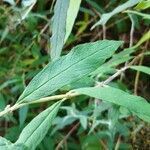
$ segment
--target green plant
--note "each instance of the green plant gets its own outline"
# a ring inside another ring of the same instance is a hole
[[[126,140],[121,141],[121,137],[128,137],[130,126],[134,126],[134,123],[140,124],[141,119],[145,122],[150,122],[150,105],[146,99],[136,95],[140,72],[146,73],[146,79],[150,74],[150,67],[141,65],[144,57],[149,57],[150,53],[147,50],[148,41],[150,38],[149,30],[134,44],[133,39],[133,34],[137,24],[137,15],[143,18],[139,19],[149,20],[149,15],[140,11],[149,8],[149,1],[130,0],[125,3],[121,4],[109,13],[104,13],[104,11],[96,1],[87,0],[87,3],[99,13],[102,9],[104,14],[102,15],[100,20],[91,28],[94,29],[99,25],[103,25],[103,40],[99,40],[78,45],[74,47],[72,43],[76,42],[79,35],[87,29],[87,22],[78,22],[79,28],[79,32],[75,36],[71,33],[81,4],[81,0],[60,0],[52,1],[51,6],[51,12],[43,11],[44,2],[35,0],[29,1],[22,1],[22,7],[17,6],[15,1],[7,1],[11,5],[11,9],[6,11],[2,6],[0,10],[2,13],[0,24],[4,18],[8,25],[1,25],[4,29],[1,33],[1,37],[0,42],[3,47],[0,50],[2,54],[1,65],[5,58],[9,46],[16,50],[15,61],[1,67],[0,79],[5,75],[8,70],[11,70],[9,76],[13,76],[13,78],[5,82],[0,86],[0,90],[4,92],[1,95],[1,107],[0,118],[7,120],[12,120],[12,122],[16,122],[11,113],[19,109],[20,128],[22,131],[17,139],[8,141],[7,138],[0,138],[0,149],[35,149],[39,145],[38,149],[58,149],[62,147],[73,131],[79,128],[77,135],[86,134],[90,136],[79,136],[79,140],[82,144],[80,148],[74,143],[78,142],[70,138],[68,146],[71,150],[72,145],[76,149],[109,149],[130,148],[130,145],[125,144]],[[121,47],[124,42],[119,40],[106,40],[107,35],[106,32],[109,27],[105,24],[117,14],[122,12],[129,17],[131,21],[130,40],[128,48]],[[48,140],[53,136],[58,135],[60,130],[73,123],[73,127],[67,135],[59,142],[57,146],[53,144],[48,144]],[[134,94],[123,81],[123,73],[126,71],[137,72],[134,87]],[[29,112],[29,107],[31,104],[37,108],[43,105],[42,112],[31,120],[29,124],[25,127],[25,121]],[[10,87],[11,91],[18,94],[12,98],[14,104],[5,106],[4,94],[7,87]],[[42,43],[41,46],[43,46],[44,37],[46,37],[47,45],[47,50],[44,57],[39,52],[40,47],[38,43]],[[45,20],[45,25],[40,32],[34,29],[41,20]],[[24,26],[27,29],[27,33],[12,33],[12,30],[23,30]],[[89,14],[94,15],[89,10],[83,9],[86,21]],[[39,13],[30,13],[37,3]],[[69,47],[71,42],[72,51],[62,51],[64,46]],[[18,39],[23,39],[27,36],[24,45],[20,45],[21,40],[15,43]],[[135,121],[129,125],[124,120],[131,118]],[[51,39],[49,34],[42,34],[50,27]],[[43,138],[47,148],[40,147]],[[145,42],[146,45],[141,52],[140,49]],[[136,5],[135,10],[127,10]],[[55,127],[52,131],[48,132],[51,126]],[[47,16],[53,14],[51,21]],[[28,60],[20,61],[22,56]],[[6,17],[9,14],[12,18],[11,20]],[[56,117],[58,112],[60,113],[60,117]],[[25,49],[21,53],[19,49]],[[54,12],[52,11],[54,4]],[[26,86],[26,82],[30,83]],[[16,36],[16,39],[11,38]],[[61,56],[62,52],[65,55]],[[48,48],[50,44],[51,49]],[[12,43],[9,45],[5,44]]]

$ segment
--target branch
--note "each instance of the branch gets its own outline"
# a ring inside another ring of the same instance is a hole
[[[13,112],[13,111],[18,109],[22,107],[30,104],[41,103],[50,101],[55,100],[65,99],[65,100],[69,99],[73,97],[79,96],[80,94],[76,92],[75,93],[72,89],[72,91],[67,92],[69,93],[59,95],[51,96],[43,98],[29,102],[19,103],[21,104],[17,103],[11,107],[9,106],[11,105],[6,106],[6,108],[2,111],[0,113],[0,117],[4,116],[6,114]],[[140,54],[136,57],[129,63],[128,64],[128,65],[124,67],[119,70],[114,74],[104,81],[102,82],[97,82],[97,83],[96,87],[99,87],[107,85],[109,83],[124,72],[126,70],[140,58],[145,54],[143,53]]]
[[[80,95],[79,94],[74,92],[74,93],[71,91],[65,94],[52,96],[43,98],[29,102],[18,104],[17,103],[11,107],[9,106],[11,105],[7,105],[5,109],[4,110],[0,112],[0,117],[4,116],[5,114],[13,112],[13,111],[18,109],[22,107],[30,104],[41,103],[50,101],[54,100],[65,99],[69,99],[73,97]]]

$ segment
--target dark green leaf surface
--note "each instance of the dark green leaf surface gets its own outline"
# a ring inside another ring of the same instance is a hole
[[[69,54],[51,63],[51,62],[38,74],[36,75],[26,88],[22,95],[20,97],[18,101],[19,102],[36,100],[45,96],[47,96],[51,94],[62,87],[75,81],[87,75],[92,72],[105,62],[106,59],[112,56],[115,51],[122,43],[121,41],[114,41],[102,40],[104,41],[99,41],[91,43],[83,44],[80,45],[75,47]]]
[[[54,10],[54,14],[52,22],[52,29],[51,46],[51,56],[52,60],[58,59],[60,56],[62,48],[63,48],[65,36],[66,34],[66,26],[67,12],[69,5],[69,0],[57,0],[55,6]]]
[[[143,115],[146,118],[150,118],[150,105],[144,98],[137,96],[131,95],[121,90],[115,88],[109,87],[94,87],[90,88],[83,88],[75,90],[77,92],[81,94],[84,94],[98,99],[102,99],[102,100],[110,102],[115,104],[118,105],[125,107],[136,114],[138,116],[139,116],[141,119]]]
[[[23,130],[15,144],[20,144],[22,143],[31,150],[34,150],[36,147],[42,140],[45,136],[49,129],[58,111],[62,101],[58,101],[60,102],[57,102],[47,109],[41,113],[30,122]]]

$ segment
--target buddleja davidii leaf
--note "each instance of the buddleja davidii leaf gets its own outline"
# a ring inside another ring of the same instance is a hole
[[[20,97],[18,101],[19,103],[24,102],[35,100],[51,94],[62,87],[71,83],[87,75],[97,69],[100,65],[104,63],[107,58],[111,57],[118,48],[122,43],[121,41],[116,41],[102,40],[104,41],[99,41],[91,43],[82,44],[73,48],[73,49],[68,55],[64,56],[53,62],[48,64],[40,73],[36,75],[26,88],[25,90]]]
[[[149,8],[150,6],[150,0],[143,0],[134,8],[137,10],[144,10]]]
[[[150,75],[150,67],[142,66],[132,66],[129,68],[136,70],[147,74]]]
[[[70,34],[74,24],[76,18],[80,7],[81,1],[82,0],[70,0],[69,7],[67,12],[66,27],[65,42],[66,42]]]
[[[54,60],[58,59],[60,57],[61,53],[64,43],[65,36],[66,30],[66,24],[67,12],[69,5],[69,1],[71,0],[57,0],[54,8],[54,15],[52,21],[52,36],[50,40],[51,44],[51,59]]]
[[[9,141],[6,139],[2,137],[0,137],[0,150],[27,150],[27,146],[26,148],[25,145],[21,144],[14,144]]]
[[[76,89],[75,91],[81,94],[84,94],[98,99],[102,99],[102,100],[110,102],[115,104],[118,105],[125,107],[144,120],[148,119],[149,117],[150,119],[150,105],[144,98],[137,96],[132,95],[121,90],[115,88],[109,87],[94,87],[90,88],[86,88]],[[144,119],[145,117],[146,119]]]
[[[137,43],[134,47],[133,45],[133,48],[137,48],[138,47],[142,44],[150,39],[150,30],[146,32]]]
[[[42,141],[49,129],[52,123],[52,122],[56,116],[57,113],[59,109],[62,102],[63,101],[59,101],[54,104],[41,113],[36,117],[24,128],[15,144],[22,144],[22,143],[31,150],[34,150],[37,146]]]
[[[127,9],[128,8],[129,8],[137,4],[140,0],[128,0],[127,2],[121,5],[120,5],[113,10],[113,11],[102,15],[100,20],[94,25],[93,25],[92,29],[94,29],[96,26],[101,25],[105,25],[108,21],[110,18],[119,13]]]

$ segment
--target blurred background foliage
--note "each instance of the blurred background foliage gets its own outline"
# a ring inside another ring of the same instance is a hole
[[[53,14],[53,0],[38,0],[26,19],[18,23],[16,18],[23,14],[23,9],[20,0],[13,1],[9,0],[5,1],[0,1],[0,110],[4,109],[9,104],[14,104],[17,99],[31,79],[45,66],[50,59],[48,52],[50,51],[49,41],[51,34],[51,18]],[[42,150],[46,150],[53,149],[60,146],[64,149],[81,149],[88,150],[109,149],[113,146],[115,150],[120,149],[143,149],[148,150],[150,147],[150,129],[147,124],[146,124],[137,118],[129,117],[124,120],[124,115],[127,116],[131,114],[126,109],[113,106],[112,108],[112,104],[103,102],[99,105],[92,102],[89,98],[88,102],[86,96],[82,96],[73,99],[70,107],[70,102],[66,102],[66,107],[62,106],[58,116],[55,120],[51,129],[37,149]],[[83,0],[81,4],[80,10],[71,34],[63,50],[63,54],[66,54],[71,48],[80,43],[90,42],[103,39],[104,30],[102,26],[98,26],[91,31],[91,27],[99,20],[100,15],[111,11],[119,5],[123,4],[127,0],[107,0],[103,1],[97,0]],[[0,119],[0,135],[5,137],[13,142],[15,142],[24,126],[34,117],[52,103],[45,104],[37,104],[22,108],[19,110]],[[106,38],[109,39],[122,40],[125,42],[124,47],[129,47],[130,38],[131,22],[129,15],[126,13],[120,13],[110,19],[106,25]],[[147,32],[150,26],[150,20],[138,15],[133,15],[134,23],[134,30],[133,40],[134,46],[144,34]],[[129,90],[134,91],[134,85],[136,72],[131,70],[123,74],[121,79],[113,82],[112,85],[118,87],[126,91]],[[141,74],[137,93],[147,99],[150,99],[150,79],[146,74]],[[86,78],[84,81],[71,85],[65,87],[58,91],[62,93],[71,89],[87,85],[93,85],[94,81],[90,78]],[[139,47],[135,55],[139,54],[143,51],[149,50],[149,40],[146,43]],[[143,65],[150,66],[150,60],[148,56],[145,56],[141,62]],[[149,9],[139,10],[144,13],[149,14]],[[111,72],[102,75],[102,78],[106,78]],[[64,144],[60,144],[63,139]],[[15,1],[16,6],[12,5]]]

